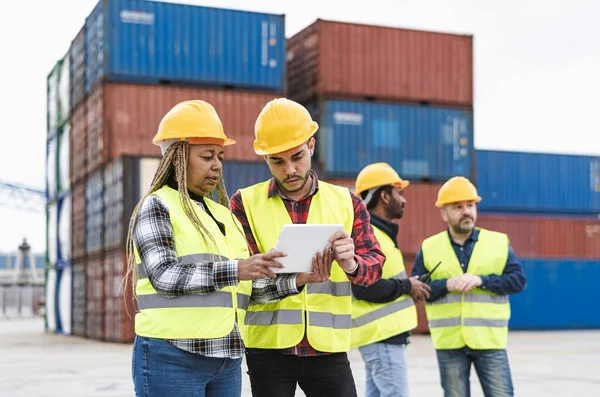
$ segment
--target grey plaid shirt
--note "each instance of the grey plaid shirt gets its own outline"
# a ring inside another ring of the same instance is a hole
[[[168,209],[158,196],[152,195],[145,199],[139,211],[133,237],[132,237],[152,285],[159,294],[166,297],[173,297],[192,294],[208,294],[226,287],[238,285],[238,260],[197,263],[193,266],[180,264],[175,249],[173,230]],[[241,358],[244,350],[242,339],[236,322],[230,334],[222,338],[210,339],[188,339],[168,340],[171,344],[186,351],[210,357],[227,358]],[[250,303],[267,303],[276,301],[289,295],[298,293],[295,274],[281,274],[276,278],[254,279]],[[196,204],[206,211],[205,205],[197,200]]]

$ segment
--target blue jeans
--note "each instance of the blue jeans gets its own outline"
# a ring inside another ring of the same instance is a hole
[[[456,350],[437,350],[437,355],[440,371],[441,381],[445,397],[470,397],[470,378],[471,363],[473,363],[484,393],[485,397],[513,397],[513,385],[506,350],[475,350],[466,347]]]
[[[138,397],[240,397],[242,385],[241,359],[213,358],[187,352],[178,348],[163,340],[152,338],[136,336],[133,349],[132,364],[132,372],[135,394]]]
[[[400,345],[385,343],[376,343],[358,348],[365,362],[366,370],[366,397],[409,397],[406,351],[406,345]]]

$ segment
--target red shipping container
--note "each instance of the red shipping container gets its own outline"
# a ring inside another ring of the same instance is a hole
[[[424,239],[445,230],[447,227],[440,215],[440,211],[435,205],[441,184],[419,183],[411,183],[404,191],[404,195],[406,202],[403,218],[394,222],[399,223],[398,244],[401,251],[406,255],[412,254],[416,255],[418,252]]]
[[[86,303],[86,337],[91,339],[104,340],[105,331],[104,326],[105,297],[104,284],[105,284],[104,277],[103,260],[102,256],[95,256],[86,258],[85,271]]]
[[[133,297],[131,279],[129,279],[127,285],[123,282],[127,269],[124,249],[116,249],[105,254],[104,268],[105,272],[105,297],[106,295],[104,324],[105,330],[105,340],[120,343],[129,343],[133,342],[135,336],[134,325],[134,320],[137,309],[135,305]]]
[[[72,186],[72,231],[71,235],[72,251],[72,258],[75,259],[83,258],[85,255],[86,244],[85,233],[85,181],[81,180]]]
[[[103,155],[105,151],[104,124],[105,117],[104,114],[104,109],[103,86],[101,86],[90,93],[86,101],[86,121],[87,119],[86,128],[86,175],[94,171],[106,161]],[[125,139],[127,139],[127,135],[123,135],[121,144],[125,143]],[[134,135],[135,131],[129,131],[129,136]]]
[[[460,35],[329,21],[318,19],[317,21],[292,37],[288,41],[288,51],[287,80],[289,97],[304,103],[314,97],[371,98],[419,103],[427,103],[471,108],[473,104],[473,37],[469,35]]]
[[[513,248],[517,257],[542,258],[600,258],[600,220],[592,219],[512,215],[494,214],[480,214],[478,218],[478,226],[508,234]]]
[[[144,156],[161,156],[159,147],[152,144],[152,140],[163,117],[173,106],[182,101],[201,98],[214,106],[223,124],[226,135],[236,140],[237,144],[225,148],[226,160],[263,161],[261,157],[255,154],[253,149],[255,121],[266,103],[276,97],[272,94],[249,92],[218,90],[193,87],[183,87],[113,83],[104,83],[89,95],[87,102],[88,111],[87,166],[88,172],[95,170],[98,166],[124,154]]]
[[[478,214],[477,226],[490,230],[505,233],[508,235],[512,247],[516,255],[520,257],[537,257],[540,252],[540,223],[531,217],[509,217],[500,215]]]
[[[336,186],[348,187],[351,192],[355,192],[355,179],[343,179],[339,178],[341,179],[322,179],[325,181],[331,184],[338,185]],[[318,177],[320,176],[317,173]]]
[[[86,171],[86,152],[87,148],[86,144],[87,130],[87,106],[83,103],[75,109],[71,118],[71,148],[70,152],[71,160],[71,183],[72,185],[78,182],[85,177]]]

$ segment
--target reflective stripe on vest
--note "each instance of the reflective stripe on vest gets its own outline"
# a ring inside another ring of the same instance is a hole
[[[445,297],[426,305],[427,314],[431,336],[436,349],[457,349],[466,346],[475,349],[505,349],[507,340],[510,311],[509,298],[477,288],[466,294],[455,292],[448,293]],[[480,275],[503,274],[508,254],[508,237],[504,234],[481,229],[469,263],[467,273]],[[453,249],[447,231],[445,231],[427,239],[423,243],[422,250],[425,267],[430,271],[437,262],[443,262],[432,276],[432,280],[450,278],[464,274]]]
[[[303,292],[270,304],[251,304],[245,317],[246,346],[252,348],[282,349],[294,346],[300,342],[306,333],[311,346],[321,352],[347,352],[350,346],[351,310],[352,300],[351,285],[345,272],[334,261],[330,278],[327,282],[307,285]],[[241,190],[241,195],[247,218],[260,252],[265,252],[274,247],[283,224],[291,224],[290,217],[279,194],[268,199],[268,181]],[[319,190],[312,198],[307,223],[343,224],[346,232],[351,235],[354,218],[353,203],[348,189],[319,181]]]
[[[413,329],[417,326],[418,321],[416,309],[413,299],[408,295],[403,295],[393,301],[386,303],[373,303],[354,298],[352,309],[352,336],[351,347],[359,347],[378,342]],[[375,226],[372,226],[376,237],[386,258],[382,275],[382,279],[406,279],[406,274],[402,254],[388,234]]]
[[[209,294],[193,294],[169,298],[159,295],[150,282],[146,267],[141,262],[136,246],[134,249],[138,265],[139,277],[136,285],[137,303],[139,310],[135,319],[135,330],[138,335],[166,339],[206,339],[222,337],[232,332],[237,315],[242,321],[250,299],[252,286],[250,281],[241,281],[237,287],[227,287]],[[168,209],[170,220],[173,230],[174,244],[180,265],[191,265],[213,261],[225,261],[229,258],[248,258],[248,253],[246,241],[241,228],[228,209],[206,198],[205,203],[212,214],[225,225],[226,236],[224,236],[215,222],[199,205],[193,205],[197,215],[214,240],[208,244],[198,233],[183,211],[177,191],[165,185],[154,193]]]

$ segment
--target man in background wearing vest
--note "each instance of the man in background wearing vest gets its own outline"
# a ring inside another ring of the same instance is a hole
[[[402,180],[395,170],[385,163],[376,163],[367,166],[359,174],[356,181],[356,194],[361,196],[371,216],[371,222],[376,236],[386,257],[382,278],[368,288],[352,284],[352,290],[355,298],[352,309],[352,347],[358,347],[365,362],[366,372],[366,397],[409,397],[408,376],[406,357],[406,347],[409,342],[410,331],[417,326],[417,314],[413,299],[419,301],[429,297],[429,286],[415,278],[407,278],[401,251],[397,245],[398,225],[391,220],[402,218],[406,201],[403,196],[404,189],[409,185],[409,181]]]
[[[294,297],[286,298],[276,303],[250,305],[244,323],[246,331],[246,355],[253,396],[294,397],[297,383],[307,396],[348,397],[356,396],[356,388],[347,356],[350,347],[352,303],[351,284],[371,285],[380,278],[385,258],[375,237],[369,219],[369,214],[361,200],[347,189],[320,181],[310,165],[315,146],[314,135],[319,127],[304,107],[293,101],[282,98],[268,102],[256,120],[254,149],[257,154],[263,156],[273,176],[270,180],[240,190],[231,197],[231,209],[242,225],[251,249],[254,253],[267,252],[274,247],[282,226],[289,223],[344,224],[344,230],[333,235],[330,239],[335,261],[332,265],[329,281],[313,284]]]
[[[469,374],[473,363],[486,397],[504,397],[513,396],[513,385],[506,351],[510,310],[508,295],[521,292],[525,288],[526,280],[521,265],[516,259],[507,235],[475,227],[477,215],[476,204],[481,198],[469,180],[463,177],[454,177],[445,183],[439,191],[436,206],[441,209],[441,216],[448,225],[448,229],[425,240],[416,258],[413,275],[420,276],[431,270],[439,261],[443,262],[431,276],[431,291],[426,310],[431,335],[437,354],[442,386],[445,397],[466,397],[470,395]]]

